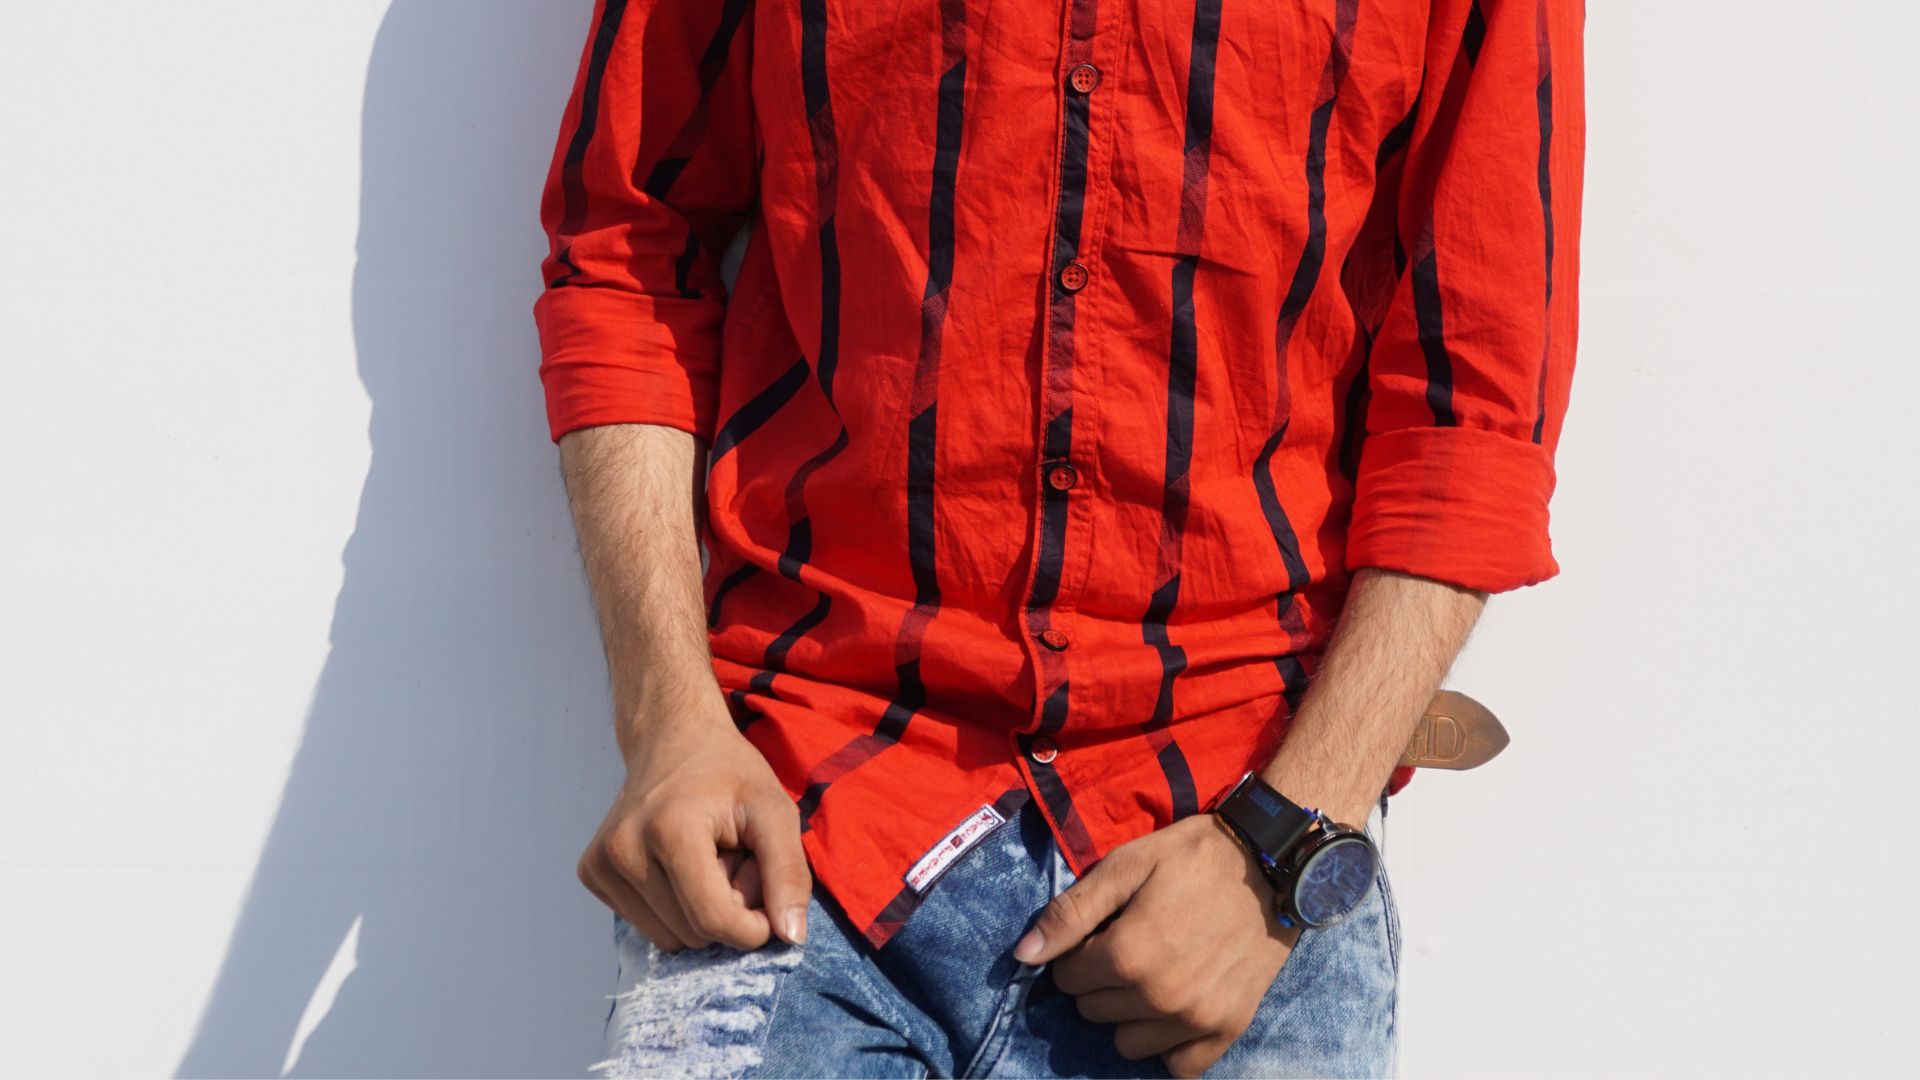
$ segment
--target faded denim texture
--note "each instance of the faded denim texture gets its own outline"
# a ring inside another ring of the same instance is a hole
[[[877,953],[817,890],[809,911],[808,944],[798,947],[778,944],[747,953],[721,946],[666,955],[616,917],[620,989],[607,1022],[607,1056],[593,1071],[608,1077],[726,1076],[749,1077],[1167,1077],[1158,1058],[1130,1063],[1115,1052],[1110,1026],[1086,1022],[1045,972],[1013,961],[1010,950],[1041,908],[1074,880],[1039,812],[1029,802],[942,875],[904,927]],[[1326,931],[1307,931],[1264,999],[1252,1025],[1206,1075],[1380,1077],[1394,1071],[1399,923],[1383,866],[1369,898],[1347,921]],[[1366,827],[1377,843],[1384,840],[1384,801]]]

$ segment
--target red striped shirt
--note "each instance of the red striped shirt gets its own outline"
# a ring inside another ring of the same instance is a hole
[[[1034,796],[1074,868],[1196,809],[1274,751],[1325,645],[1354,569],[1380,566],[1498,593],[1553,576],[1547,508],[1574,356],[1583,135],[1581,0],[1282,0],[1094,0],[1000,5],[978,0],[601,0],[566,114],[542,208],[552,245],[536,310],[551,435],[609,422],[672,425],[710,442],[707,598],[714,669],[738,722],[800,804],[815,875],[876,946],[902,924],[940,863],[929,851]],[[729,297],[720,256],[743,225],[750,235]]]

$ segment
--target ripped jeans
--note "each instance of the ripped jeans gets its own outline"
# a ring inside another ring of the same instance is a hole
[[[1029,801],[942,875],[906,924],[881,949],[873,950],[816,886],[803,947],[777,943],[747,953],[720,945],[667,955],[616,916],[620,990],[607,1021],[607,1057],[592,1069],[602,1076],[899,1077],[1167,1077],[1160,1058],[1128,1062],[1114,1049],[1111,1026],[1087,1022],[1042,969],[1014,962],[1011,949],[1049,900],[1074,880],[1038,809]],[[1306,931],[1262,1001],[1251,1025],[1205,1075],[1210,1076],[1384,1076],[1394,1071],[1399,924],[1383,865],[1368,899],[1348,919],[1331,929]],[[1384,840],[1385,799],[1366,825],[1377,844]]]

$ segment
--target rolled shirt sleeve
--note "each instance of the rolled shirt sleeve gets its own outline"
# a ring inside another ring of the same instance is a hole
[[[598,0],[544,189],[540,215],[550,246],[542,266],[544,289],[534,306],[550,435],[556,442],[571,430],[603,424],[642,423],[673,427],[712,438],[725,293],[717,257],[752,206],[756,185],[758,150],[751,105],[747,0]]]
[[[1360,451],[1347,568],[1384,567],[1493,593],[1537,583],[1558,573],[1549,538],[1548,505],[1555,483],[1553,460],[1569,395],[1577,335],[1578,251],[1584,143],[1583,0],[1434,0],[1427,40],[1426,71],[1396,199],[1397,230],[1407,258],[1368,361],[1367,434]]]

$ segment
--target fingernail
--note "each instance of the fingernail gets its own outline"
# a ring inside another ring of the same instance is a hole
[[[1031,964],[1045,946],[1045,938],[1041,931],[1036,928],[1027,933],[1016,946],[1013,954],[1015,959],[1024,964]]]
[[[804,943],[806,936],[806,913],[804,908],[798,907],[790,907],[783,916],[784,936],[791,942],[797,944]]]

